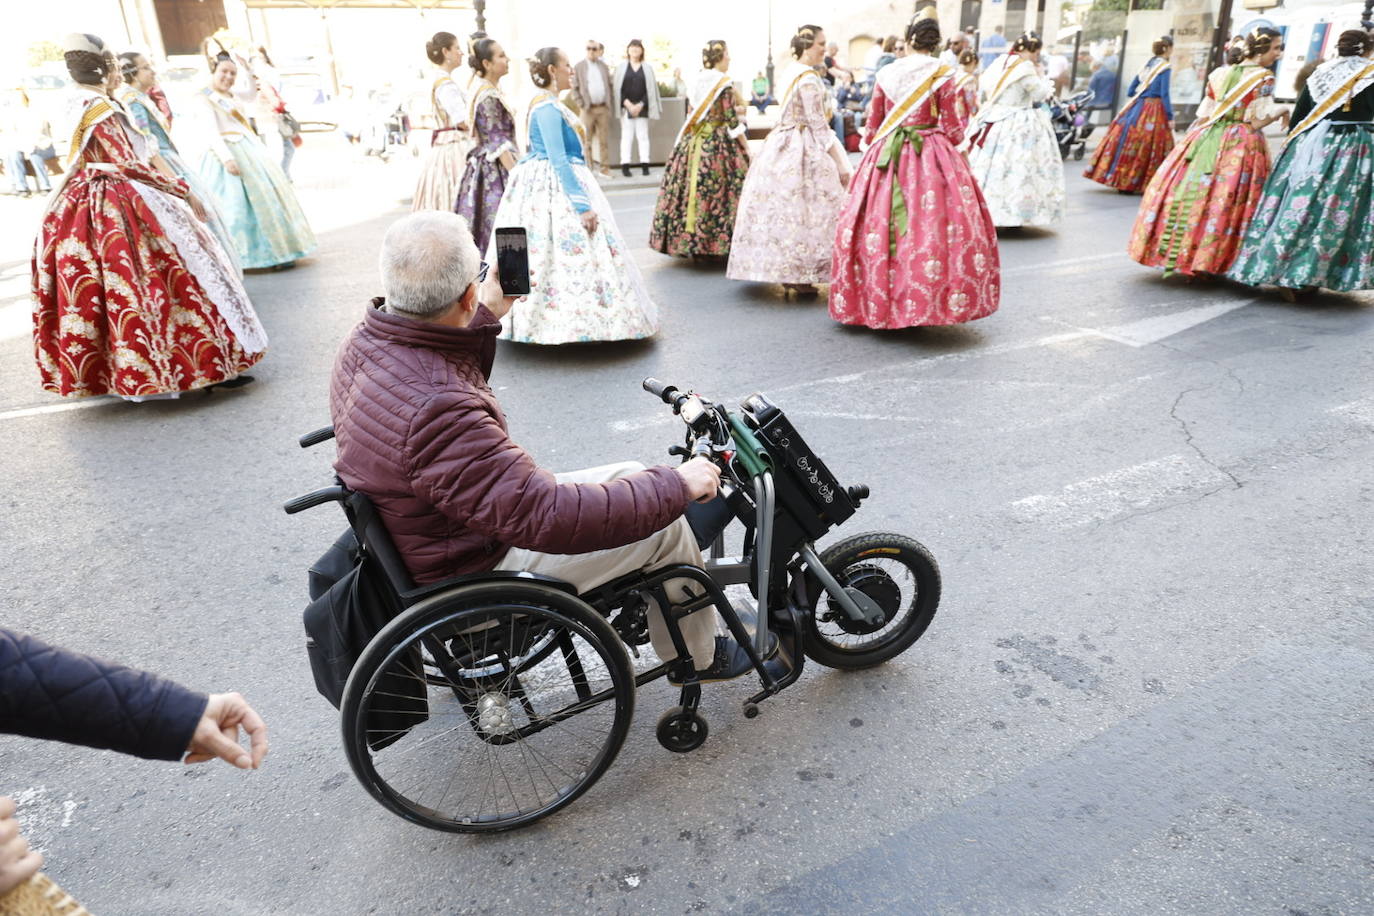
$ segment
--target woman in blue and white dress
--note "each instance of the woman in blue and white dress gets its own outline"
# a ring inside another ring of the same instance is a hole
[[[522,227],[527,231],[528,257],[533,280],[531,295],[503,319],[502,338],[525,343],[549,344],[650,338],[658,329],[657,308],[648,295],[630,249],[615,222],[611,207],[585,164],[583,131],[575,115],[558,100],[557,94],[571,87],[572,69],[565,54],[556,48],[543,48],[530,61],[532,80],[540,92],[531,104],[528,118],[529,152],[511,172],[493,224],[497,231],[504,227]],[[488,263],[496,263],[494,249],[487,254]]]
[[[1040,38],[1029,34],[1017,38],[1008,54],[993,62],[981,77],[982,106],[970,127],[968,163],[980,186],[996,227],[1042,226],[1060,222],[1065,212],[1066,185],[1061,154],[1045,103],[1053,92],[1050,82],[1039,74],[1036,64],[1041,47]]]
[[[134,124],[149,141],[162,161],[166,163],[175,177],[185,181],[194,195],[200,202],[205,215],[205,222],[218,239],[233,265],[241,273],[235,244],[215,204],[215,198],[202,184],[196,173],[184,162],[171,138],[171,127],[161,110],[146,93],[156,84],[156,74],[145,56],[136,52],[126,52],[118,56],[123,83],[117,97],[130,116]]]
[[[213,62],[211,86],[198,95],[211,120],[210,147],[201,161],[200,176],[212,195],[236,248],[243,269],[286,267],[314,250],[317,241],[297,200],[292,185],[257,136],[237,99],[230,93],[237,76],[237,66],[229,55],[222,52]]]

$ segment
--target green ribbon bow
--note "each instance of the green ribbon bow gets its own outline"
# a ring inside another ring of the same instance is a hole
[[[877,160],[876,167],[885,170],[897,159],[903,146],[909,142],[918,155],[923,151],[922,129],[913,125],[903,125],[893,130],[886,140]],[[904,193],[899,183],[894,180],[890,215],[889,238],[890,257],[895,258],[897,251],[897,239],[909,231],[909,212]]]

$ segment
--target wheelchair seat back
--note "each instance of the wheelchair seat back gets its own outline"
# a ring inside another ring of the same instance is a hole
[[[405,595],[416,590],[416,586],[405,564],[388,533],[376,507],[366,495],[357,491],[351,491],[342,504],[358,543],[364,551],[376,564],[402,605],[409,605]]]

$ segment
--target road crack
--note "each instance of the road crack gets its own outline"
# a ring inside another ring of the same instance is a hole
[[[1177,423],[1185,438],[1185,442],[1199,457],[1203,462],[1229,479],[1234,489],[1242,489],[1244,484],[1236,475],[1213,460],[1197,442],[1190,423],[1177,412],[1182,402],[1189,394],[1201,391],[1210,390],[1211,386],[1199,387],[1185,389],[1179,393],[1172,405],[1169,412],[1172,419]]]

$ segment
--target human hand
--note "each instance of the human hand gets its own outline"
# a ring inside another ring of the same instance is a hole
[[[240,170],[237,162],[232,159],[224,163],[225,168],[228,173],[235,176],[240,176]]]
[[[195,194],[188,194],[186,199],[189,206],[196,218],[202,222],[208,222],[208,217],[207,212],[203,204]]]
[[[267,728],[264,722],[240,694],[236,693],[211,694],[193,735],[184,762],[192,764],[220,758],[240,769],[258,769],[268,751]],[[251,754],[239,744],[239,729],[241,725],[251,741]]]
[[[677,473],[682,476],[687,485],[690,498],[697,502],[706,502],[716,497],[720,482],[720,470],[713,462],[704,457],[695,457],[676,468]]]
[[[839,175],[842,186],[847,189],[852,177],[852,172],[845,170],[841,170]]]
[[[41,854],[30,849],[26,839],[20,834],[19,822],[15,819],[16,805],[10,797],[0,797],[0,897],[29,880],[43,866],[43,858]]]
[[[484,306],[497,318],[503,318],[511,309],[516,302],[524,300],[525,296],[510,297],[505,295],[500,283],[499,270],[494,264],[478,291],[478,302]],[[530,277],[530,283],[533,288],[534,275],[531,270]]]
[[[593,211],[589,210],[580,215],[581,222],[590,236],[597,231],[598,223],[597,214]]]

